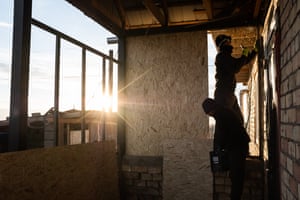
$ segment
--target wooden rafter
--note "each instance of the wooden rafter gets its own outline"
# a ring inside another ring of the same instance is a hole
[[[122,27],[122,21],[110,12],[109,12],[107,8],[106,8],[97,0],[92,0],[91,3],[92,6],[105,16],[112,21],[112,22],[120,27]]]
[[[167,0],[162,0],[162,8],[164,13],[166,24],[168,21],[169,14]]]
[[[260,0],[256,0],[255,7],[253,14],[253,17],[256,18],[258,17],[261,5],[262,1]]]
[[[126,13],[121,1],[122,0],[115,0],[115,2],[120,18],[122,25],[123,28],[127,25],[126,20]]]
[[[203,5],[206,10],[207,15],[209,20],[211,20],[213,17],[213,11],[212,4],[211,0],[203,0]]]
[[[143,2],[145,7],[148,9],[159,22],[162,26],[165,26],[167,24],[166,19],[166,18],[159,8],[156,6],[152,0],[144,0]]]

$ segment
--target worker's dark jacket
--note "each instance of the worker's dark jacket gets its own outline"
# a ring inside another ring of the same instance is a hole
[[[256,54],[253,50],[248,57],[244,56],[244,55],[239,58],[236,58],[232,57],[230,52],[222,51],[221,52],[217,54],[215,62],[216,68],[216,76],[215,74],[216,82],[216,91],[221,90],[225,92],[234,93],[235,87],[236,87],[236,83],[235,74],[239,72],[242,67],[243,66],[247,64],[253,59]]]
[[[250,139],[243,125],[236,114],[231,110],[220,106],[216,111],[213,117],[214,117],[216,121],[216,125],[215,129],[220,130],[215,132],[214,141],[215,148],[226,149],[230,151],[231,150],[243,150],[248,151],[248,144],[250,141]],[[249,152],[244,152],[247,153]]]

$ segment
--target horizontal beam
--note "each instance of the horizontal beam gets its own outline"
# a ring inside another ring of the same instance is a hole
[[[183,32],[187,32],[204,30],[209,31],[223,29],[237,27],[256,27],[257,25],[257,21],[255,20],[244,20],[240,19],[242,20],[231,20],[230,22],[218,21],[214,22],[210,22],[186,25],[180,25],[172,26],[144,28],[138,29],[139,28],[126,30],[127,31],[123,34],[126,36],[150,35],[157,34],[168,33]]]

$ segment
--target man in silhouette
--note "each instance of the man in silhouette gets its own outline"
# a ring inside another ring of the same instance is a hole
[[[215,132],[214,139],[214,150],[227,150],[228,154],[229,175],[231,180],[231,200],[240,200],[241,198],[243,189],[245,172],[245,164],[246,156],[248,155],[250,139],[239,117],[230,109],[222,105],[217,104],[215,100],[208,98],[203,101],[202,106],[205,113],[212,117],[216,120],[216,129],[220,130],[222,131]]]
[[[241,56],[237,58],[231,56],[233,50],[233,46],[231,44],[231,37],[226,35],[221,34],[217,36],[215,41],[218,48],[218,53],[215,60],[216,69],[216,73],[215,77],[216,81],[214,96],[215,100],[217,103],[233,110],[237,115],[243,123],[243,118],[235,94],[234,94],[236,86],[236,80],[235,75],[239,72],[241,68],[249,63],[255,57],[257,50],[255,49],[250,52],[247,48],[243,48],[243,52]]]

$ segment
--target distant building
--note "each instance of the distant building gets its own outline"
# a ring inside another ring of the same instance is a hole
[[[111,113],[107,113],[100,111],[86,111],[84,116],[81,111],[74,109],[59,113],[58,120],[58,133],[56,136],[56,130],[54,113],[55,113],[53,108],[52,108],[43,115],[39,113],[32,113],[32,116],[28,118],[28,126],[29,130],[26,138],[27,144],[26,143],[27,149],[49,147],[78,144],[85,143],[89,143],[106,140],[116,140],[116,134],[117,130],[116,125],[117,124],[115,115]],[[0,152],[6,151],[7,147],[7,142],[9,127],[9,119],[0,121]],[[82,133],[84,132],[85,141],[83,143],[83,138]]]

